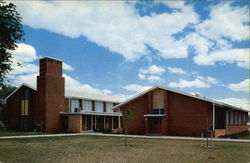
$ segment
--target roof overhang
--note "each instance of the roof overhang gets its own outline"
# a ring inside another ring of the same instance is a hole
[[[112,113],[104,112],[60,112],[61,115],[89,115],[104,116],[118,116],[116,117],[122,116],[122,113],[116,112]]]
[[[187,93],[179,91],[173,89],[167,88],[160,86],[155,86],[151,88],[149,88],[149,89],[142,92],[130,98],[119,104],[112,108],[115,109],[125,105],[126,104],[137,99],[141,97],[147,93],[153,90],[157,89],[161,89],[172,92],[186,96],[190,97],[204,101],[208,102],[213,104],[213,103],[217,106],[232,108],[230,109],[234,110],[238,110],[246,112],[250,112],[250,111],[249,111],[245,109],[230,105],[225,103],[210,99],[203,97],[197,96]]]
[[[162,117],[166,116],[166,114],[144,114],[144,117]]]

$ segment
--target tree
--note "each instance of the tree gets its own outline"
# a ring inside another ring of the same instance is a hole
[[[123,116],[124,120],[123,119],[124,125],[125,139],[124,138],[125,142],[124,141],[125,144],[125,148],[127,145],[127,124],[129,119],[133,119],[134,117],[133,112],[129,109],[125,109],[124,114],[123,112]]]
[[[5,115],[6,111],[6,107],[5,98],[13,92],[16,88],[16,87],[10,85],[6,85],[6,86],[1,87],[0,92],[0,121],[5,122],[6,118],[5,120],[6,116]]]
[[[20,14],[16,11],[16,7],[15,5],[11,3],[7,3],[2,0],[0,0],[0,88],[4,85],[3,83],[6,78],[6,75],[12,70],[11,67],[11,62],[12,64],[11,58],[13,58],[12,53],[11,55],[10,50],[15,50],[17,46],[17,40],[25,40],[23,39],[24,33],[22,27]]]

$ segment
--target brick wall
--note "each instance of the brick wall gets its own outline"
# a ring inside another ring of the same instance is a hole
[[[231,134],[240,132],[248,130],[248,128],[247,124],[227,124],[226,127],[226,134]]]
[[[209,105],[208,102],[200,100],[190,97],[172,92],[168,91],[168,119],[169,135],[188,136],[201,136],[201,133],[206,131],[206,127],[212,125],[212,121],[210,111],[208,108]],[[207,122],[208,119],[208,124]]]
[[[15,92],[12,96],[7,99],[7,108],[6,112],[7,116],[7,128],[10,129],[20,129],[21,125],[20,127],[21,108],[21,92],[25,90],[26,89],[28,89],[28,111],[28,122],[29,120],[28,126],[28,130],[33,130],[33,123],[36,106],[35,104],[36,102],[36,91],[25,86],[23,86]]]
[[[130,109],[132,112],[134,118],[132,119],[126,119],[124,116],[122,119],[122,127],[124,132],[124,125],[127,121],[127,129],[128,133],[144,134],[145,132],[145,121],[144,114],[148,113],[147,112],[148,104],[148,96],[147,94],[139,98],[138,99],[131,102],[126,105],[122,106],[121,111],[124,115],[124,111],[127,109]]]
[[[60,130],[62,129],[62,124],[61,119],[59,113],[64,111],[65,101],[64,93],[65,91],[64,82],[65,82],[63,77],[62,76],[62,63],[61,61],[49,58],[48,59],[47,57],[40,60],[40,73],[38,77],[37,76],[38,106],[37,104],[39,114],[38,115],[37,122],[42,121],[43,127],[46,131],[49,131],[53,129]]]
[[[83,131],[81,130],[84,128],[81,128],[85,125],[82,125],[82,115],[78,114],[79,115],[68,115],[68,131],[70,132],[74,132],[78,133]]]

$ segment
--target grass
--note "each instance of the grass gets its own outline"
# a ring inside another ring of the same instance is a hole
[[[227,138],[242,139],[250,139],[250,131],[244,131],[242,132],[228,135],[224,135],[220,137],[222,138]]]
[[[49,134],[55,134],[55,132],[33,132],[25,131],[11,130],[0,130],[0,137],[3,136],[15,136],[30,135],[34,135]]]
[[[128,138],[128,147],[124,148],[124,138],[118,137],[88,136],[72,136],[70,137],[61,137],[18,139],[0,140],[0,162],[34,162],[38,163],[49,162],[71,163],[89,162],[100,162],[104,163],[109,162],[118,162],[122,163],[129,162],[163,163],[170,162],[187,162],[185,163],[194,162],[222,162],[233,163],[250,162],[250,143],[215,142],[216,146],[215,148],[207,148],[201,147],[201,141],[179,140],[149,139],[135,138]]]

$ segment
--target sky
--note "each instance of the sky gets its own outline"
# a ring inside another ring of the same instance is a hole
[[[9,74],[8,78],[12,84],[18,86],[24,82],[35,87],[39,68],[38,64],[40,58],[47,56],[63,60],[63,73],[66,89],[92,93],[114,95],[124,99],[128,98],[153,86],[157,85],[193,94],[198,94],[203,97],[217,100],[237,106],[249,109],[249,52],[250,45],[249,34],[249,1],[13,1],[21,17],[25,34],[25,40],[18,43],[18,48],[12,52],[14,57],[12,66],[14,70]],[[22,67],[16,64],[21,63]]]

